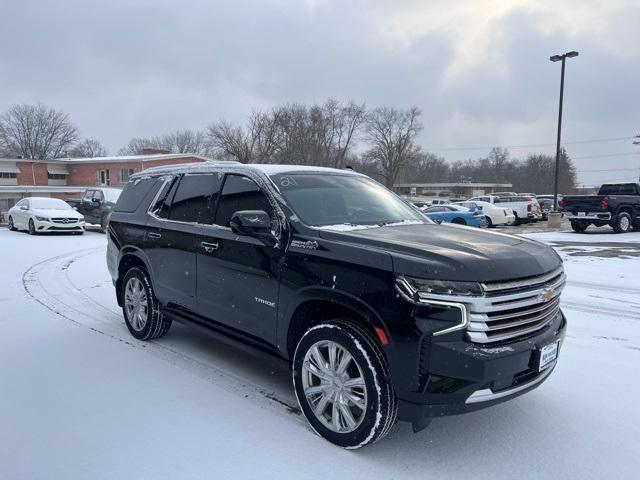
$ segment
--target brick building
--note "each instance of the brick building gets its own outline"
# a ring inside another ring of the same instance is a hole
[[[78,198],[85,188],[92,186],[122,187],[128,180],[130,175],[151,167],[210,160],[205,157],[192,154],[171,154],[159,149],[145,149],[143,155],[87,158],[61,158],[50,161],[0,158],[0,212],[5,212],[21,198],[32,196],[50,196],[64,199]]]

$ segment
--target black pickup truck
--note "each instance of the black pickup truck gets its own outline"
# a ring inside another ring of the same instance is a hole
[[[84,216],[88,224],[100,225],[101,231],[106,232],[111,213],[119,197],[121,190],[116,188],[102,187],[91,187],[86,190],[81,199],[71,200],[67,200],[68,204]]]
[[[572,228],[575,232],[582,233],[591,225],[599,226],[610,225],[616,233],[626,233],[632,229],[640,230],[640,183],[621,183],[619,184],[603,184],[597,195],[565,196],[559,205],[566,218],[570,220]]]

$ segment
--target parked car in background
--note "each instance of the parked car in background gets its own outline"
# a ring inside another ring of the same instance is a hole
[[[82,214],[85,218],[87,223],[101,226],[99,227],[104,233],[106,231],[111,213],[119,197],[122,190],[117,188],[97,187],[93,187],[86,190],[81,199],[73,200],[68,200],[69,205]]]
[[[480,201],[466,201],[462,202],[456,202],[456,204],[470,209],[472,211],[476,209],[482,212],[485,217],[487,227],[492,228],[490,227],[505,225],[511,225],[515,223],[515,217],[511,211],[503,207],[499,207],[491,203]]]
[[[542,219],[542,216],[538,202],[531,197],[526,197],[515,195],[500,196],[492,195],[486,195],[471,198],[467,201],[481,201],[490,203],[498,207],[510,210],[515,215],[515,224],[520,224]]]
[[[479,227],[486,226],[486,221],[483,212],[476,208],[473,212],[468,208],[458,205],[434,205],[421,210],[425,216],[437,222],[447,222],[464,225]]]
[[[538,200],[542,214],[544,220],[548,219],[548,214],[553,211],[553,204],[554,196],[551,194],[544,194],[542,195],[537,195],[536,199]],[[557,195],[558,203],[560,203],[563,197],[562,193]]]
[[[640,183],[620,183],[618,184],[602,184],[597,195],[564,196],[560,205],[561,211],[565,212],[565,218],[570,220],[572,229],[579,233],[583,232],[591,225],[599,226],[610,225],[616,233],[626,233],[632,229],[640,230]]]
[[[448,199],[434,199],[429,203],[432,205],[446,205],[451,203],[452,202]]]
[[[29,234],[34,235],[42,233],[63,232],[70,232],[78,234],[84,233],[85,223],[85,219],[83,215],[76,211],[68,204],[62,200],[54,198],[44,197],[29,197],[21,200],[8,211],[8,228],[11,230],[26,230]]]
[[[562,261],[551,247],[522,237],[490,234],[477,229],[435,224],[375,181],[352,171],[306,166],[240,164],[235,162],[204,162],[197,164],[153,168],[132,177],[115,208],[108,230],[107,263],[127,328],[137,340],[151,340],[167,333],[174,320],[260,348],[287,360],[292,367],[293,386],[301,411],[315,432],[340,447],[358,448],[383,438],[398,420],[413,422],[414,432],[426,427],[432,417],[471,411],[506,401],[541,385],[556,367],[567,324],[560,308],[560,295],[565,283]]]

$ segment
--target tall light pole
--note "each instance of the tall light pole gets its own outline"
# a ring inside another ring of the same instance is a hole
[[[561,138],[562,115],[563,107],[563,92],[564,88],[565,62],[566,58],[576,57],[580,54],[576,51],[572,51],[559,55],[554,55],[550,57],[550,61],[555,62],[562,61],[561,72],[560,94],[559,105],[558,123],[557,136],[557,143],[555,165],[554,194],[554,199],[553,203],[554,211],[558,212],[558,203],[557,199],[558,195],[559,175],[559,165]]]

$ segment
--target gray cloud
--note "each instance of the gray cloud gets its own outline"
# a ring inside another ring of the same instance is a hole
[[[568,62],[564,134],[565,141],[629,136],[639,134],[637,89],[640,71],[640,34],[634,23],[638,10],[637,2],[555,2],[514,1],[510,2],[432,2],[348,2],[283,0],[230,2],[96,1],[41,2],[4,0],[3,4],[2,55],[0,59],[0,110],[13,103],[40,101],[70,112],[83,135],[98,137],[114,152],[134,136],[154,135],[182,127],[201,128],[219,117],[242,122],[253,108],[266,108],[283,102],[315,102],[331,97],[361,101],[371,105],[420,106],[425,126],[421,141],[426,149],[549,143],[555,142],[559,65],[547,61],[550,54],[577,48],[581,56]],[[636,179],[638,172],[588,172],[584,170],[640,167],[640,155],[576,160],[581,182]],[[574,157],[639,151],[628,141],[566,146]],[[452,161],[482,155],[485,150],[440,152]],[[534,151],[553,152],[553,147],[510,150],[515,157]]]

